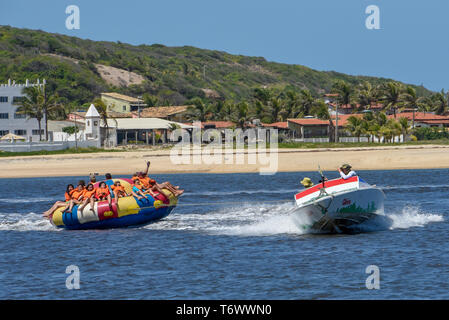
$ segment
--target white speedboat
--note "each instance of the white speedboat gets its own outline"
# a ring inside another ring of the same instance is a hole
[[[345,180],[340,178],[323,182],[307,189],[295,195],[297,208],[292,213],[295,224],[302,229],[309,229],[316,231],[334,233],[342,233],[353,232],[355,226],[368,220],[378,215],[384,215],[384,202],[385,196],[382,190],[378,187],[369,185],[359,177],[355,176]]]

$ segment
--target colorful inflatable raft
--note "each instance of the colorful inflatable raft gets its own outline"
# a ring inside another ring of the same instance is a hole
[[[57,227],[73,230],[98,229],[117,228],[144,225],[156,221],[165,217],[171,213],[177,204],[177,199],[168,191],[164,189],[165,197],[157,197],[156,199],[149,195],[145,198],[139,200],[133,196],[124,197],[118,199],[118,209],[114,198],[112,202],[112,210],[107,201],[103,201],[95,202],[94,210],[92,211],[89,204],[85,207],[83,211],[78,211],[78,205],[74,206],[72,212],[63,213],[61,208],[56,210],[50,218],[51,223]],[[109,188],[113,185],[114,181],[120,181],[126,192],[131,195],[132,188],[131,179],[112,179],[105,181]]]

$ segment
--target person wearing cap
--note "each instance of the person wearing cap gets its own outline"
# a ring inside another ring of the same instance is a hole
[[[338,170],[342,179],[346,180],[347,179],[354,176],[357,176],[356,172],[352,170],[352,167],[348,164],[343,164]]]
[[[313,185],[313,183],[311,179],[307,177],[305,177],[300,183],[305,187],[303,188],[307,188],[305,189],[312,187]]]

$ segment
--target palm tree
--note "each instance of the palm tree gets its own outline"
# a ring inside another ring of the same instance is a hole
[[[352,100],[352,95],[353,91],[351,85],[348,83],[342,80],[338,80],[333,84],[331,92],[339,95],[336,98],[337,105],[336,114],[336,121],[335,132],[336,138],[335,136],[335,141],[338,142],[338,106],[350,105]]]
[[[270,99],[268,109],[269,116],[272,123],[275,122],[279,121],[279,116],[281,112],[284,107],[283,101],[279,98],[276,98],[274,97]]]
[[[394,116],[395,119],[396,117],[396,112],[398,107],[401,103],[403,101],[402,99],[402,95],[403,87],[400,83],[391,81],[385,84],[382,88],[382,94],[381,101],[384,105],[384,109],[393,110]]]
[[[300,102],[299,107],[300,107],[299,111],[304,115],[310,115],[311,110],[315,101],[315,100],[311,93],[309,89],[304,89],[300,91]]]
[[[389,119],[386,124],[389,129],[390,127],[392,137],[391,140],[392,143],[394,143],[394,138],[402,133],[402,128],[398,121],[397,121],[394,119]]]
[[[158,104],[159,100],[159,98],[155,96],[153,96],[148,93],[144,93],[143,96],[144,103],[145,103],[147,107],[154,107]]]
[[[258,119],[262,119],[264,116],[266,112],[265,107],[262,103],[261,101],[257,101],[251,106],[250,111],[251,109],[250,113],[253,118]]]
[[[217,120],[219,120],[220,116],[221,113],[225,103],[221,100],[218,100],[213,106],[213,108],[212,119]]]
[[[373,87],[370,82],[366,81],[365,81],[359,85],[358,92],[358,104],[359,102],[361,108],[371,109],[372,104],[376,102],[377,102],[379,97],[379,93],[377,89],[377,87]]]
[[[48,118],[55,113],[59,112],[64,109],[63,108],[59,101],[61,100],[57,94],[47,94],[45,83],[42,87],[43,95],[43,107],[44,111],[45,129],[46,141],[48,141]]]
[[[355,116],[351,116],[347,119],[347,123],[346,127],[349,132],[358,138],[358,142],[360,142],[360,136],[365,133],[366,126],[364,123],[363,119],[360,118]]]
[[[38,124],[39,134],[39,141],[43,140],[42,139],[41,126],[41,122],[45,115],[45,99],[43,90],[41,86],[34,86],[30,87],[26,87],[22,90],[25,95],[15,103],[19,106],[17,109],[16,113],[26,115],[28,119],[33,118],[37,119]]]
[[[381,130],[386,124],[388,119],[384,112],[379,112],[372,115],[373,116],[369,126],[369,131],[373,136],[373,142],[374,140],[374,136],[378,139],[378,143],[382,142],[381,141],[382,134]]]
[[[299,114],[299,109],[300,101],[299,96],[296,92],[292,90],[288,90],[285,94],[285,108],[283,112],[282,113],[283,119],[286,119],[291,117],[294,118]]]
[[[238,125],[238,127],[243,129],[244,128],[247,121],[249,121],[250,118],[248,116],[248,105],[246,102],[242,102],[238,104],[237,104],[236,108],[235,121]]]
[[[335,127],[333,123],[332,118],[327,105],[324,101],[320,99],[316,99],[311,110],[311,113],[321,120],[328,120],[329,122],[328,129],[329,127],[329,142],[334,142],[335,134],[334,136],[335,128]]]
[[[444,113],[447,110],[448,106],[448,99],[446,94],[444,91],[444,89],[442,89],[441,92],[436,93],[432,96],[433,104],[433,110],[434,110],[436,114],[440,115]]]
[[[425,112],[430,112],[432,109],[434,104],[433,97],[431,96],[427,96],[425,97],[421,97],[417,106],[418,106],[418,110]]]
[[[384,138],[384,143],[390,142],[394,143],[394,138],[399,135],[401,134],[401,126],[397,120],[393,119],[388,119],[388,120],[384,125],[380,127],[380,132],[381,134]]]
[[[417,96],[416,91],[413,87],[409,86],[407,86],[403,94],[402,95],[402,106],[405,108],[415,109],[418,106],[421,99]]]
[[[16,113],[25,115],[29,118],[34,118],[38,121],[39,135],[39,140],[42,140],[41,127],[41,120],[44,119],[45,123],[46,140],[48,140],[48,117],[52,114],[59,111],[63,110],[60,103],[58,102],[59,98],[57,94],[51,95],[47,95],[45,90],[45,86],[34,86],[30,87],[26,87],[22,90],[25,96],[20,99],[15,103],[19,106]]]
[[[386,124],[388,119],[385,113],[381,112],[379,112],[374,115],[374,120],[378,125],[382,126]]]
[[[403,136],[405,142],[405,137],[409,132],[410,127],[408,119],[405,117],[400,117],[398,120],[398,122],[401,128],[401,132]]]
[[[223,120],[230,121],[233,119],[235,111],[235,105],[231,100],[230,102],[229,100],[225,102],[220,112],[220,113],[219,117]]]
[[[373,112],[365,112],[364,114],[363,112],[362,120],[361,118],[362,123],[361,125],[366,134],[368,134],[368,142],[372,142],[370,140],[370,137],[373,143],[374,141],[374,137],[375,133],[374,126],[374,117]]]
[[[188,110],[191,115],[197,120],[202,121],[200,122],[205,122],[213,111],[212,105],[208,105],[204,104],[202,100],[198,98],[197,98],[193,100],[193,105],[189,106],[187,110]]]
[[[263,103],[261,104],[267,105],[273,95],[271,91],[269,89],[263,88],[256,88],[255,90],[254,88],[254,93],[253,95],[255,99],[260,101]]]
[[[379,130],[380,135],[384,138],[384,143],[385,143],[389,142],[393,135],[392,131],[390,127],[386,125],[382,126],[381,126]]]

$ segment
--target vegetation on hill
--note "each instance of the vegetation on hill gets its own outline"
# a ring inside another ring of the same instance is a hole
[[[373,86],[383,85],[392,80],[374,77],[352,76],[335,72],[321,72],[303,66],[268,62],[263,58],[229,54],[225,52],[200,49],[188,46],[180,47],[168,47],[159,44],[134,46],[130,44],[87,40],[69,36],[6,26],[0,26],[0,80],[13,79],[20,82],[45,78],[48,83],[48,90],[56,93],[63,101],[67,112],[92,101],[103,91],[114,91],[135,96],[143,96],[152,105],[177,105],[189,103],[194,99],[199,98],[206,104],[231,101],[237,105],[242,102],[253,103],[255,89],[265,89],[280,93],[308,91],[315,99],[324,93],[330,91],[335,81],[342,80],[354,87],[366,82]],[[111,66],[136,73],[144,77],[145,81],[138,85],[131,85],[127,87],[115,87],[108,84],[101,76],[96,68],[96,64]],[[416,91],[417,96],[427,96],[432,93],[421,86],[409,86]]]
[[[98,97],[101,92],[113,91],[134,96],[141,96],[149,106],[189,104],[190,120],[225,120],[235,122],[238,127],[243,127],[255,118],[266,124],[311,115],[329,121],[329,134],[330,142],[334,141],[335,131],[330,109],[323,99],[323,93],[335,93],[335,106],[353,105],[355,111],[367,110],[378,103],[383,105],[383,112],[396,115],[401,109],[412,108],[444,114],[448,108],[448,98],[444,90],[434,93],[421,86],[408,85],[388,79],[372,77],[353,76],[335,72],[321,72],[302,66],[269,62],[260,57],[250,57],[191,47],[168,47],[158,44],[134,46],[129,44],[86,40],[68,36],[39,31],[0,26],[0,77],[3,83],[12,78],[17,82],[34,81],[45,78],[47,82],[46,95],[29,89],[29,94],[36,99],[21,103],[20,112],[32,117],[48,114],[48,119],[64,119],[68,112],[95,104],[104,120],[108,117],[106,108]],[[355,136],[372,135],[383,138],[386,142],[403,133],[408,133],[409,127],[404,119],[387,119],[384,113],[365,113],[363,118],[353,117],[348,121],[347,131]],[[97,68],[99,64],[129,71],[143,77],[143,83],[120,87],[113,86],[103,78]],[[435,130],[429,131],[416,132],[419,139],[447,137]]]

